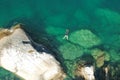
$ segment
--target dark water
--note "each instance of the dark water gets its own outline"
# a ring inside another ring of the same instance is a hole
[[[65,40],[62,39],[64,35],[66,29],[67,27],[70,31],[70,35],[75,34],[73,33],[82,29],[86,29],[90,31],[100,38],[101,42],[101,44],[96,46],[92,46],[92,48],[98,48],[104,50],[108,52],[111,58],[110,61],[113,62],[119,62],[120,58],[120,48],[119,50],[120,44],[120,7],[119,5],[120,1],[118,0],[0,0],[0,26],[3,27],[9,27],[15,23],[18,22],[25,24],[25,29],[36,42],[44,44],[46,46],[53,51],[54,54],[59,61],[62,62],[61,60],[62,60],[66,63],[61,63],[65,65],[66,65],[67,69],[66,71],[68,74],[72,67],[70,65],[74,64],[74,61],[79,58],[82,54],[82,51],[80,52],[79,50],[83,50],[84,46],[80,45],[77,43],[77,39],[79,42],[79,38],[74,40],[71,36],[71,38],[69,42]],[[88,51],[91,51],[91,47],[90,49],[87,48]],[[74,46],[78,44],[78,47]],[[79,35],[76,34],[77,38]],[[69,50],[67,52],[66,48],[67,49]],[[68,75],[72,75],[72,72],[71,74]],[[76,43],[73,42],[76,41]],[[0,78],[2,80],[1,77]]]

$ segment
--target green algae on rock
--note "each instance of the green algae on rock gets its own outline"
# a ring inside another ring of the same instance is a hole
[[[70,41],[74,43],[78,44],[83,47],[86,48],[90,48],[97,45],[101,44],[101,40],[98,38],[100,37],[98,37],[93,33],[89,30],[85,29],[81,29],[83,30],[76,31],[72,33],[71,33],[70,37]]]
[[[96,61],[96,66],[99,67],[103,66],[105,61],[110,61],[110,54],[109,56],[108,52],[104,51],[101,50],[96,48],[96,49],[91,50],[91,54]]]
[[[110,53],[111,61],[112,62],[119,62],[120,60],[120,52],[119,54],[116,50],[112,49],[108,52]]]
[[[83,54],[83,48],[75,44],[69,43],[69,42],[59,47],[59,49],[62,54],[64,59],[74,60],[75,59],[79,57]]]
[[[66,78],[71,78],[69,77],[74,78],[75,78],[75,73],[76,65],[76,61],[74,60],[67,60],[63,63],[66,65],[67,70],[66,74],[67,72],[67,77]],[[70,79],[68,79],[68,80],[69,80]]]

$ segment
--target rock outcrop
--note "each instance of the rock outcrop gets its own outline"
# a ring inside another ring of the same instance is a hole
[[[31,41],[26,34],[22,28],[21,30],[20,23],[13,28],[9,30],[8,29],[4,29],[0,31],[0,66],[18,75],[24,79],[27,80],[63,80],[64,76],[65,77],[61,67],[60,68],[60,64],[50,53],[49,55],[46,51],[45,53],[44,48],[41,48],[41,46],[34,44]],[[34,45],[39,46],[36,48],[44,49],[41,51],[39,51],[39,52],[32,46]]]
[[[102,50],[96,48],[96,49],[91,50],[91,54],[95,60],[96,62],[96,66],[100,68],[101,67],[103,66],[105,61],[109,61],[110,60],[110,56],[106,51],[102,51]]]
[[[81,56],[80,60],[77,61],[76,69],[75,72],[75,76],[78,78],[75,80],[95,80],[95,74],[94,76],[95,69],[94,62],[94,58],[89,54],[83,54],[85,55]]]
[[[94,71],[94,66],[93,65],[89,66],[83,64],[79,64],[77,67],[76,72],[75,70],[75,74],[77,78],[77,80],[95,80]]]
[[[90,48],[94,46],[100,45],[101,43],[101,41],[98,36],[97,36],[89,30],[85,29],[81,29],[83,30],[76,31],[71,34],[70,37],[71,42],[78,44],[83,47],[86,48]]]

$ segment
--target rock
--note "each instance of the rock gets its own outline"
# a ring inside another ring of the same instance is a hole
[[[69,43],[67,43],[59,47],[59,51],[60,50],[62,54],[64,59],[74,60],[75,59],[80,57],[83,53],[83,48],[82,48],[79,46],[75,44]]]
[[[93,57],[88,53],[84,53],[80,58],[80,60],[78,60],[76,64],[75,75],[77,78],[77,80],[95,80],[94,71],[94,64],[95,62]]]
[[[75,62],[76,64],[76,60],[77,58],[78,60],[79,56],[80,58],[83,53],[83,48],[75,44],[73,44],[69,42],[65,42],[64,44],[59,47],[59,50],[64,59],[64,63],[66,67],[67,71],[67,73],[69,76],[70,77],[74,78],[74,71],[76,67]],[[65,79],[68,80],[72,80],[70,79]]]
[[[81,80],[81,79],[84,80],[95,80],[94,71],[94,66],[87,66],[79,65],[77,68],[75,73],[78,78],[78,80],[80,79]]]
[[[100,67],[104,65],[105,56],[104,52],[98,49],[94,49],[96,50],[92,50],[91,54],[92,52],[92,55],[96,61],[97,68],[98,67]]]
[[[101,42],[101,40],[93,33],[89,30],[83,29],[72,33],[70,36],[70,40],[74,43],[78,44],[84,47],[85,48],[90,48],[94,46],[99,45]]]
[[[96,78],[96,80],[100,80],[98,79],[105,80],[120,80],[120,76],[119,78],[120,74],[120,71],[119,73],[120,69],[120,62],[119,61],[117,62],[111,62],[105,65],[100,68],[97,69],[95,74],[97,75]]]
[[[45,49],[40,47],[43,47],[38,44],[36,45],[26,34],[23,29],[21,29],[20,23],[13,28],[10,30],[7,29],[2,31],[0,34],[0,66],[18,75],[26,80],[63,80],[64,76],[65,78],[62,68],[61,69],[60,64],[52,55],[48,53],[43,50],[38,52],[34,47],[35,46],[37,46],[41,49]]]
[[[97,68],[98,67],[100,67],[104,65],[104,61],[109,61],[110,59],[110,55],[105,51],[103,51],[99,49],[93,49],[92,51],[91,49],[91,54],[94,58],[96,61]]]
[[[105,52],[105,61],[110,61],[110,57],[111,58],[109,53],[107,52]]]
[[[120,62],[118,61],[119,62],[115,62],[111,64],[110,63],[110,67],[109,74],[110,74],[109,78],[112,80],[120,80]]]
[[[109,52],[111,57],[111,61],[114,62],[120,61],[120,53],[119,53],[115,50],[114,49],[110,49]]]
[[[66,60],[66,61],[64,61],[65,66],[66,65],[67,72],[66,72],[68,74],[66,78],[75,78],[75,75],[74,72],[76,68],[75,60],[73,61],[72,60],[68,60],[68,61]],[[67,80],[71,80],[71,79],[67,79]],[[66,80],[66,79],[65,79]]]

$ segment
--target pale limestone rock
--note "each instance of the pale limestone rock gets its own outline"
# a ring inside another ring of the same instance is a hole
[[[7,35],[4,33],[4,36],[1,37],[0,40],[0,66],[1,66],[6,69],[18,75],[24,79],[27,80],[63,80],[64,76],[65,77],[63,72],[60,66],[60,64],[52,55],[45,52],[39,52],[31,45],[31,41],[23,30],[21,29],[19,24],[14,27],[17,27],[10,30],[6,30],[11,34],[9,35]],[[3,34],[0,33],[0,36],[3,35]],[[22,42],[25,41],[26,43]]]
[[[92,66],[81,66],[79,65],[76,71],[76,76],[84,78],[86,80],[95,80],[94,71],[94,66],[90,65]]]

